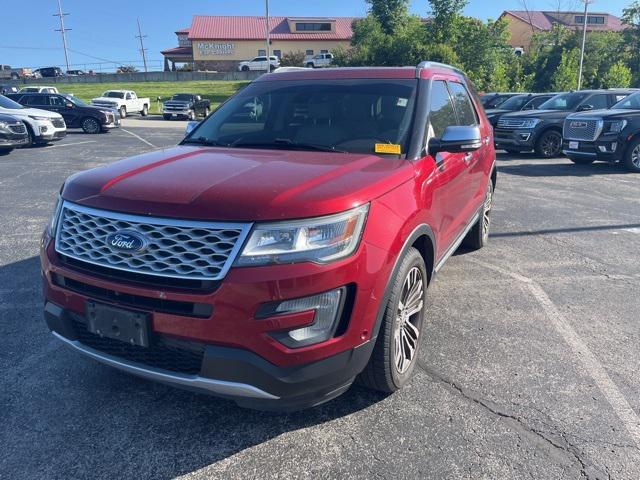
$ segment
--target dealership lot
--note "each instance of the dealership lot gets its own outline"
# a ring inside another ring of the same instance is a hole
[[[142,152],[173,145],[181,138],[185,122],[170,122],[126,118],[122,128],[103,135],[72,134],[53,146],[16,151],[0,158],[0,329],[4,344],[0,351],[0,444],[0,478],[171,478],[183,475],[188,478],[396,477],[401,478],[640,478],[640,384],[638,380],[640,297],[640,199],[637,176],[607,164],[577,166],[564,159],[540,160],[531,155],[500,156],[492,243],[484,251],[454,256],[432,285],[419,371],[408,387],[388,398],[357,388],[321,407],[287,416],[242,410],[230,402],[177,390],[131,377],[77,356],[49,334],[42,319],[37,251],[39,235],[50,214],[59,185],[69,174]]]

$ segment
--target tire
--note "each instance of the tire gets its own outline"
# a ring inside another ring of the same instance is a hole
[[[142,111],[141,109],[140,114],[144,117],[148,116],[148,106],[146,105],[144,105]]]
[[[119,109],[120,117],[123,118],[121,119],[126,118],[127,114],[126,106],[121,106]]]
[[[34,134],[31,126],[25,122],[28,137],[27,138],[27,143],[21,146],[23,147],[20,148],[27,148],[33,146],[34,142]]]
[[[163,119],[166,120],[171,120],[172,116],[173,115],[167,114],[163,114]]]
[[[578,157],[569,157],[569,161],[570,160],[574,163],[580,165],[589,165],[591,164],[596,160],[592,158]]]
[[[85,117],[81,122],[81,127],[84,133],[91,134],[96,134],[101,132],[101,126],[100,122],[93,117]]]
[[[623,164],[628,171],[635,173],[640,173],[640,139],[631,143],[628,148],[623,159]]]
[[[535,151],[537,155],[545,159],[558,157],[561,153],[562,145],[562,137],[561,133],[555,130],[548,130],[542,133],[536,142]]]
[[[196,116],[196,114],[194,110],[190,110],[187,116],[187,118],[190,122],[191,121],[195,120]]]
[[[420,334],[424,321],[424,313],[426,301],[427,273],[423,258],[415,248],[410,248],[400,261],[400,266],[393,281],[391,294],[387,304],[380,307],[385,309],[381,327],[369,362],[359,377],[359,383],[368,388],[382,392],[391,393],[403,387],[409,380],[417,362],[420,344]],[[401,302],[416,313],[407,316],[410,312],[400,308]]]
[[[271,72],[275,71],[278,67],[274,66],[275,65],[270,65],[269,70]]]
[[[249,70],[249,67],[247,65],[243,65],[245,66],[242,66],[241,71],[246,72],[250,71]]]
[[[203,118],[204,116],[205,118],[209,116],[210,112],[210,111],[209,107],[205,107],[203,114]]]
[[[478,250],[484,247],[488,243],[491,224],[491,212],[493,204],[494,188],[493,180],[489,180],[480,218],[478,220],[468,233],[464,239],[461,245],[473,250]]]
[[[0,147],[0,156],[8,155],[10,152],[14,150],[14,148],[13,147],[7,148],[2,147],[1,149]]]
[[[311,62],[309,62],[306,64],[307,68],[314,68],[314,64]]]

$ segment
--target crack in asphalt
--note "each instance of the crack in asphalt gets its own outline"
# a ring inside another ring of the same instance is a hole
[[[448,390],[461,396],[465,399],[480,406],[492,414],[507,421],[516,429],[516,433],[523,433],[538,447],[545,445],[561,455],[579,468],[580,476],[588,480],[611,479],[609,472],[602,472],[582,458],[579,450],[565,438],[564,434],[560,433],[557,440],[549,437],[542,432],[530,426],[520,417],[505,411],[498,405],[468,390],[431,369],[418,359],[417,366],[434,381],[443,385]]]

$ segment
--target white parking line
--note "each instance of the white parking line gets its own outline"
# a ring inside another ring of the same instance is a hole
[[[123,128],[120,128],[120,130],[138,139],[144,143],[154,148],[155,148],[155,145],[154,145],[145,139],[138,135],[130,131]]]
[[[555,328],[580,361],[587,372],[593,379],[636,444],[640,449],[640,419],[627,400],[610,377],[602,365],[566,319],[540,285],[531,278],[476,259],[468,259],[472,262],[509,277],[526,285],[532,295],[536,299]]]
[[[97,143],[97,141],[89,140],[91,141],[85,141],[72,143],[66,144],[61,144],[51,145],[44,148],[48,149],[59,148],[74,146],[80,145],[93,143]]]

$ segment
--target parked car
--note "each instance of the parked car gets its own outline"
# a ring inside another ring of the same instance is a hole
[[[101,96],[91,100],[91,104],[95,106],[119,111],[121,118],[125,118],[129,113],[138,112],[143,116],[147,116],[150,104],[150,98],[138,98],[134,91],[126,90],[109,90],[104,92]]]
[[[12,100],[0,94],[0,113],[7,114],[20,120],[26,125],[28,137],[27,146],[34,144],[46,144],[52,142],[58,141],[66,136],[66,125],[62,116],[56,113],[34,108],[27,108]]]
[[[59,93],[57,88],[53,86],[28,86],[20,89],[18,93],[50,93],[55,94]]]
[[[16,117],[2,113],[0,113],[0,155],[6,155],[14,149],[26,145],[28,142],[28,136],[25,124]]]
[[[16,93],[19,91],[18,87],[11,85],[0,85],[0,95],[3,95],[11,93]]]
[[[17,80],[23,78],[34,78],[35,76],[33,71],[29,68],[13,68],[8,65],[0,65],[0,79],[8,79]]]
[[[68,76],[82,76],[87,74],[83,71],[85,70],[76,69],[78,70],[68,70],[67,73]]]
[[[330,66],[333,60],[333,54],[329,53],[321,53],[314,56],[310,57],[305,60],[307,67],[311,68],[315,68],[326,67]]]
[[[172,96],[171,99],[163,103],[163,119],[168,120],[174,117],[179,118],[186,118],[193,121],[198,115],[208,116],[210,111],[210,100],[201,98],[201,95],[189,93],[179,93]]]
[[[244,88],[198,125],[178,147],[142,154],[73,176],[64,183],[55,212],[41,242],[46,322],[57,338],[91,358],[145,378],[228,397],[250,408],[299,409],[323,403],[346,391],[358,375],[365,386],[391,393],[408,383],[425,339],[426,287],[461,243],[477,249],[487,244],[496,174],[492,130],[470,83],[462,72],[449,66],[425,62],[414,68],[309,69],[264,75]]]
[[[63,70],[59,67],[45,67],[34,70],[34,73],[38,74],[43,78],[52,78],[65,76]]]
[[[251,60],[245,61],[241,61],[238,66],[238,70],[243,71],[267,70],[267,56],[258,56]],[[270,70],[272,71],[280,66],[280,59],[276,56],[270,56]]]
[[[556,93],[533,94],[529,93],[514,96],[502,103],[499,108],[489,109],[485,110],[488,119],[494,128],[496,127],[499,120],[503,114],[518,111],[522,111],[535,110],[539,108],[541,104],[558,94]]]
[[[480,97],[482,105],[485,110],[498,108],[500,105],[510,98],[521,94],[519,93],[504,93],[493,92],[489,93],[485,93]]]
[[[597,160],[621,164],[631,172],[640,173],[640,93],[634,93],[617,103],[610,110],[598,110],[572,114],[565,119],[563,131],[563,153],[576,164],[589,164]]]
[[[565,118],[575,112],[610,108],[614,104],[631,94],[634,90],[626,89],[610,90],[584,90],[560,94],[546,101],[536,110],[525,112],[515,112],[502,115],[495,130],[495,140],[496,148],[500,148],[512,153],[534,150],[539,157],[546,158],[556,157],[562,153],[562,130]]]
[[[29,93],[10,94],[6,96],[24,106],[46,110],[58,113],[63,117],[68,128],[81,128],[85,133],[94,134],[106,131],[110,129],[118,127],[120,123],[119,113],[115,110],[98,107],[87,104],[73,95],[67,94]]]

